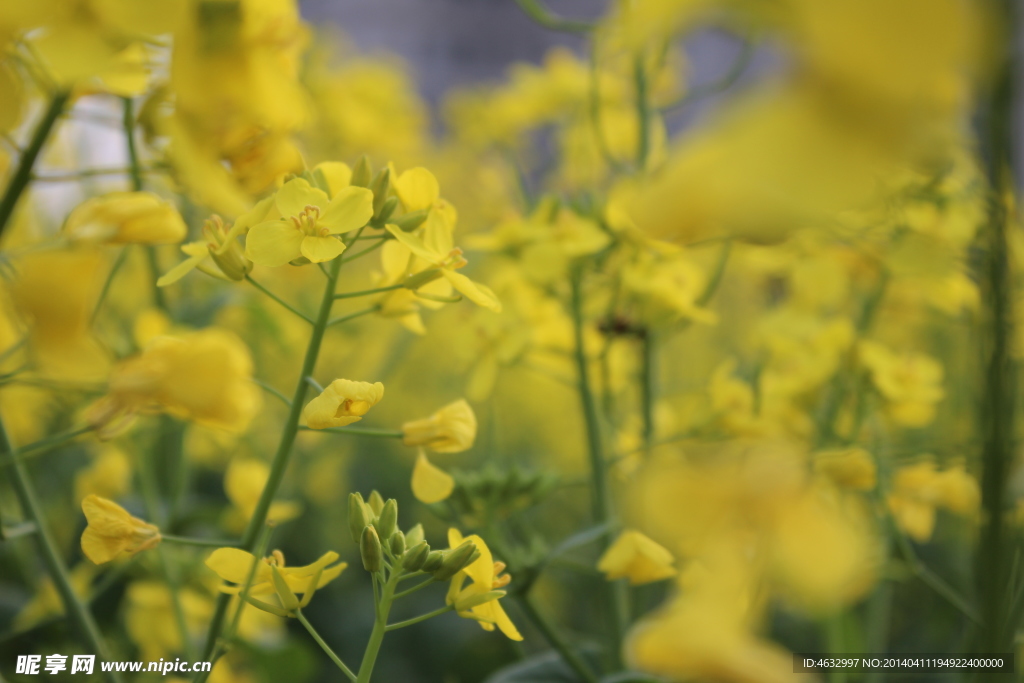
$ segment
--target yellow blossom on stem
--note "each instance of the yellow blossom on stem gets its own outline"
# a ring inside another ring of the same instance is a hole
[[[284,184],[275,196],[275,205],[282,218],[259,223],[250,229],[246,239],[246,256],[255,263],[267,266],[281,266],[303,257],[314,263],[329,261],[340,255],[346,246],[334,236],[364,227],[373,215],[373,193],[365,188],[349,186],[342,189],[331,198],[322,190],[312,186],[303,178],[296,178]]]
[[[304,407],[301,420],[311,429],[321,429],[348,425],[358,421],[375,405],[383,398],[384,386],[379,382],[373,383],[343,379],[337,379],[325,388],[323,392],[312,400]]]
[[[150,192],[115,192],[86,200],[71,212],[64,226],[64,232],[70,240],[111,244],[145,244],[149,245],[178,243],[186,237],[187,228],[181,216],[171,203]]]
[[[861,448],[850,448],[816,452],[814,459],[814,467],[815,471],[827,477],[839,486],[855,490],[870,491],[875,488],[877,480],[877,468],[874,460],[868,452]]]
[[[82,509],[89,524],[81,536],[81,547],[85,555],[95,564],[104,564],[124,554],[129,555],[155,547],[161,540],[160,530],[154,525],[132,516],[123,508],[114,502],[95,495],[89,495],[82,502]]]
[[[298,567],[286,567],[284,555],[277,549],[270,556],[264,558],[258,562],[249,591],[249,595],[268,595],[276,592],[273,571],[274,567],[293,593],[299,594],[318,589],[337,578],[348,565],[344,562],[333,564],[340,556],[335,552],[329,551],[309,565]],[[232,594],[240,594],[256,558],[252,554],[237,548],[226,547],[215,550],[204,563],[222,579],[235,585],[223,584],[220,588],[221,592]],[[318,580],[311,586],[311,579],[319,574]]]
[[[860,358],[871,374],[872,382],[888,402],[888,411],[891,418],[898,424],[910,427],[924,427],[934,419],[936,405],[945,395],[942,385],[943,379],[943,366],[932,357],[919,353],[897,354],[877,342],[865,341],[860,344]]]
[[[475,440],[477,429],[477,422],[474,411],[465,399],[460,399],[445,406],[429,417],[408,422],[402,425],[403,443],[408,446],[423,446],[436,452],[449,453],[461,452],[470,448]]]
[[[889,508],[899,528],[916,541],[922,543],[930,539],[934,530],[937,509],[941,507],[957,514],[974,515],[980,506],[980,494],[977,480],[967,473],[961,464],[940,472],[932,459],[928,457],[920,462],[902,467],[895,473],[888,501]]]
[[[639,531],[628,529],[623,531],[601,557],[596,567],[605,574],[608,580],[628,578],[631,585],[640,585],[666,579],[676,575],[672,553]]]
[[[457,529],[451,528],[448,533],[449,546],[456,549],[466,540],[472,541],[480,553],[479,557],[469,565],[461,570],[453,577],[446,599],[447,604],[454,606],[459,616],[476,620],[486,631],[493,631],[496,625],[510,640],[521,641],[522,637],[499,603],[499,598],[504,596],[505,592],[500,590],[511,582],[511,577],[502,573],[505,567],[504,563],[494,561],[491,553],[484,540],[475,534],[464,538]],[[472,583],[465,585],[467,577]]]

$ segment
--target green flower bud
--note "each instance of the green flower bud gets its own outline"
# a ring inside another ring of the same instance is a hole
[[[377,533],[373,526],[366,526],[362,532],[360,542],[360,552],[364,568],[371,573],[379,571],[382,564],[382,547]]]
[[[348,508],[348,523],[351,535],[354,543],[359,544],[361,538],[363,529],[371,522],[366,505],[360,493],[356,492],[349,495]]]
[[[502,598],[507,594],[504,590],[493,590],[485,593],[473,595],[465,599],[456,601],[454,605],[457,611],[465,611],[477,606]]]
[[[375,226],[382,229],[397,207],[398,201],[398,197],[392,196],[383,201],[379,211],[377,211],[374,220]]]
[[[379,513],[377,520],[374,525],[381,538],[388,539],[395,530],[397,526],[397,518],[398,514],[397,503],[394,499],[388,499]]]
[[[403,558],[402,567],[406,570],[412,572],[417,571],[423,567],[431,551],[429,546],[425,541],[422,541],[410,547],[406,552]],[[437,557],[440,561],[440,552]]]
[[[420,210],[407,213],[391,221],[391,223],[399,227],[402,231],[409,232],[416,229],[426,220],[428,211],[426,210]]]
[[[401,530],[395,530],[391,535],[389,539],[389,547],[393,556],[400,557],[406,552],[406,539]]]
[[[442,581],[449,579],[472,562],[474,553],[479,557],[479,552],[473,542],[467,540],[456,548],[446,552],[442,565],[439,569],[434,572],[434,576],[435,580]]]
[[[369,188],[372,176],[372,168],[368,156],[363,155],[359,160],[353,170],[350,183],[353,186]]]
[[[283,608],[287,611],[292,611],[299,607],[299,600],[280,573],[277,567],[272,565],[271,568],[274,587]]]
[[[368,499],[368,505],[374,517],[379,517],[384,506],[384,500],[378,491],[373,490]]]
[[[425,540],[425,536],[422,524],[418,523],[405,533],[406,541],[408,546],[412,547],[417,545],[421,542]]]
[[[427,555],[421,569],[426,572],[434,572],[442,566],[444,559],[444,552],[437,550],[431,550]]]
[[[390,169],[385,166],[377,175],[371,183],[370,188],[373,193],[373,205],[374,215],[379,215],[384,203],[387,200],[390,187]]]

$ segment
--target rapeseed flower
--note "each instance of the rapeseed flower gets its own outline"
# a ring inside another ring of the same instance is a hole
[[[456,529],[450,528],[448,534],[449,546],[453,549],[457,548],[467,541],[471,541],[481,554],[476,560],[458,572],[452,579],[446,599],[447,604],[454,606],[459,616],[476,620],[484,630],[493,631],[495,626],[511,640],[520,641],[522,637],[499,603],[499,598],[505,596],[505,591],[499,590],[509,584],[511,577],[502,573],[505,567],[504,563],[494,561],[491,553],[483,539],[476,535],[465,537]],[[465,585],[467,579],[471,580],[469,586]]]
[[[187,227],[177,210],[173,205],[154,194],[147,192],[117,192],[88,199],[73,210],[66,220],[63,230],[70,240],[77,241],[112,244],[174,244],[182,241],[187,233]]]
[[[358,421],[375,405],[384,397],[384,385],[379,382],[373,383],[339,379],[327,386],[321,394],[313,399],[304,407],[301,418],[304,424],[313,429],[321,429],[348,425]]]
[[[82,509],[89,524],[81,536],[81,547],[84,554],[95,564],[103,564],[125,555],[131,555],[154,547],[162,541],[158,527],[132,516],[123,508],[113,501],[90,494],[82,500]]]
[[[598,570],[606,574],[608,580],[627,578],[631,585],[640,585],[666,579],[676,575],[673,556],[668,550],[640,532],[632,529],[627,529],[621,533],[601,557],[597,565]]]
[[[276,592],[273,572],[275,568],[293,593],[299,594],[318,589],[337,578],[348,565],[344,562],[335,563],[339,556],[333,551],[325,553],[314,562],[309,565],[298,567],[287,567],[283,554],[276,550],[268,557],[258,560],[252,554],[240,549],[226,547],[215,550],[204,563],[227,583],[221,585],[220,592],[235,594],[241,593],[252,566],[256,562],[256,567],[249,590],[249,595],[268,595]],[[311,580],[319,575],[314,585]]]
[[[410,421],[402,425],[403,443],[408,446],[423,446],[435,452],[454,453],[469,449],[475,441],[477,429],[477,421],[474,411],[465,399],[460,399],[443,407],[428,418]]]

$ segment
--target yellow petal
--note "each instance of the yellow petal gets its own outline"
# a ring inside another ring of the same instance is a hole
[[[205,244],[199,243],[203,245],[204,253],[192,256],[178,264],[158,279],[156,283],[158,287],[163,287],[175,283],[198,266],[207,256]]]
[[[302,252],[301,248],[305,235],[289,223],[281,220],[265,222],[252,227],[246,237],[246,257],[256,264],[273,267],[282,266],[301,256]]]
[[[450,269],[444,268],[440,272],[451,283],[454,288],[473,302],[480,306],[496,312],[501,312],[502,308],[501,304],[494,292],[484,285],[474,282],[467,277]]]
[[[343,189],[350,185],[352,173],[351,168],[346,164],[342,162],[329,161],[318,164],[314,169],[314,173],[319,172],[327,182],[329,189],[329,195],[333,198]]]
[[[429,208],[439,197],[439,184],[433,174],[422,166],[405,171],[394,180],[395,189],[406,211],[415,211]]]
[[[425,453],[421,450],[418,455],[412,476],[412,489],[416,498],[422,502],[429,504],[439,502],[448,498],[454,489],[455,481],[451,476],[439,468],[430,463]]]
[[[244,584],[255,560],[254,555],[238,548],[225,547],[215,550],[205,561],[206,566],[215,572],[221,579],[237,584]],[[253,582],[260,582],[264,579],[269,579],[269,566],[263,562],[259,562]],[[261,577],[261,573],[267,576]]]
[[[346,248],[343,242],[333,237],[307,236],[302,239],[300,247],[301,254],[314,263],[330,261],[340,255]]]
[[[397,225],[387,224],[386,228],[400,243],[404,245],[416,255],[432,264],[439,264],[446,256],[446,254],[431,251],[422,240],[413,233],[403,231]]]
[[[324,209],[329,203],[329,199],[323,191],[310,185],[307,181],[301,178],[294,178],[283,185],[275,195],[275,204],[283,217],[297,216],[302,213],[306,206],[316,206]]]
[[[368,222],[373,215],[373,194],[369,189],[351,186],[342,189],[336,194],[318,220],[318,225],[325,227],[333,234],[340,234],[361,228]]]

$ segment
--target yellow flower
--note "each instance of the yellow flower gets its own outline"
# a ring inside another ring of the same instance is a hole
[[[19,631],[27,629],[53,615],[62,615],[64,611],[64,605],[61,596],[49,575],[39,582],[31,600],[16,614],[13,623],[13,628]],[[75,593],[80,599],[88,600],[92,583],[98,571],[95,565],[89,562],[81,562],[69,570],[70,582]]]
[[[897,354],[877,342],[865,341],[860,344],[860,358],[869,371],[874,385],[888,402],[887,409],[891,418],[898,424],[910,427],[924,427],[934,419],[936,404],[945,396],[942,386],[943,376],[943,366],[932,357],[918,353]]]
[[[814,457],[814,467],[815,471],[827,477],[839,486],[855,490],[870,491],[875,488],[877,479],[877,468],[874,460],[868,452],[861,448],[854,447],[843,449],[817,452]]]
[[[302,421],[311,429],[321,429],[348,425],[358,421],[375,405],[383,398],[384,386],[381,382],[372,383],[343,379],[339,379],[332,382],[324,391],[305,406],[302,413]]]
[[[892,488],[888,500],[889,508],[899,528],[916,541],[922,543],[930,539],[934,530],[937,507],[943,507],[957,514],[968,515],[977,513],[980,497],[977,481],[967,473],[961,464],[939,473],[933,460],[929,456],[920,462],[902,467],[894,475]]]
[[[468,264],[460,248],[454,246],[451,233],[454,225],[435,208],[429,214],[423,226],[415,232],[406,232],[394,225],[389,224],[385,227],[399,242],[407,247],[414,255],[427,262],[459,292],[478,305],[496,312],[501,312],[501,303],[493,292],[486,286],[475,282],[455,270]]]
[[[214,604],[207,596],[187,587],[179,587],[176,599],[166,584],[155,581],[134,581],[128,587],[126,593],[127,607],[125,611],[125,625],[129,638],[139,646],[142,656],[151,661],[182,652],[181,632],[175,619],[174,600],[180,605],[190,641],[198,642],[213,612]]]
[[[477,423],[474,411],[465,399],[460,399],[443,407],[430,417],[407,422],[402,425],[403,443],[408,446],[423,446],[436,452],[451,453],[464,451],[472,447],[476,437]]]
[[[232,333],[218,328],[210,328],[176,337],[156,337],[140,355],[122,361],[111,374],[108,396],[93,408],[91,422],[105,425],[117,416],[137,412],[165,412],[206,425],[234,431],[244,431],[261,405],[261,395],[252,380],[252,360],[248,349],[242,341]]]
[[[155,526],[132,516],[120,506],[112,501],[95,495],[89,495],[82,502],[82,508],[88,522],[87,526],[81,537],[81,547],[85,555],[95,564],[104,564],[124,554],[129,555],[155,547],[161,540],[159,529]]]
[[[234,512],[238,513],[233,521],[239,522],[231,526],[241,528],[248,521],[256,507],[270,474],[270,467],[265,463],[255,459],[236,458],[230,464],[225,474],[224,487],[228,498],[235,507]],[[298,502],[277,500],[272,502],[266,519],[279,523],[286,522],[300,515],[303,507]]]
[[[410,212],[427,209],[433,206],[440,196],[439,184],[436,178],[427,168],[417,167],[405,171],[394,179],[394,188],[406,211]]]
[[[240,549],[227,547],[216,549],[204,563],[224,581],[237,585],[223,584],[220,588],[222,593],[237,594],[241,592],[254,562],[258,563],[249,590],[249,595],[268,595],[276,592],[274,583],[272,567],[276,567],[279,573],[292,591],[297,594],[302,594],[311,588],[311,579],[319,573],[320,576],[313,589],[319,589],[336,578],[347,567],[347,563],[341,562],[328,567],[339,558],[338,553],[331,551],[325,553],[312,564],[300,567],[287,567],[283,554],[276,550],[269,556],[257,562],[254,555]]]
[[[504,591],[499,590],[511,582],[511,577],[502,574],[505,567],[504,563],[494,561],[491,553],[484,540],[475,534],[464,538],[457,529],[451,528],[448,533],[449,546],[454,549],[467,540],[473,541],[480,553],[480,557],[453,577],[446,599],[447,604],[453,605],[460,616],[476,620],[486,631],[493,631],[496,625],[510,640],[521,641],[522,637],[499,603],[499,598],[504,596]],[[470,585],[464,586],[467,577],[471,581]]]
[[[670,578],[676,574],[676,570],[673,566],[674,558],[669,551],[639,531],[628,529],[622,532],[615,541],[605,552],[600,559],[597,566],[599,570],[606,574],[608,580],[628,578],[631,585],[640,585]]]
[[[64,231],[70,240],[114,244],[169,244],[181,242],[187,234],[187,228],[176,208],[170,203],[150,192],[116,192],[86,200],[71,212],[64,226]]]
[[[238,281],[243,279],[252,269],[253,264],[245,255],[236,237],[244,231],[246,217],[251,216],[253,211],[239,218],[230,229],[219,216],[215,215],[205,221],[202,230],[204,239],[181,245],[181,251],[189,257],[175,266],[157,280],[157,286],[163,287],[178,281],[188,273],[195,269],[217,278]],[[264,215],[266,206],[262,203],[252,210],[259,211]]]
[[[345,246],[335,235],[346,233],[363,227],[373,215],[373,193],[365,188],[349,186],[341,189],[331,197],[302,178],[296,178],[284,184],[275,196],[275,204],[282,218],[259,223],[250,229],[246,239],[246,256],[255,263],[267,266],[282,266],[303,256],[315,263],[332,260],[344,251]]]
[[[439,502],[448,498],[454,489],[455,483],[454,479],[444,471],[430,463],[424,451],[420,449],[412,476],[412,490],[416,498],[422,502],[429,504]]]

